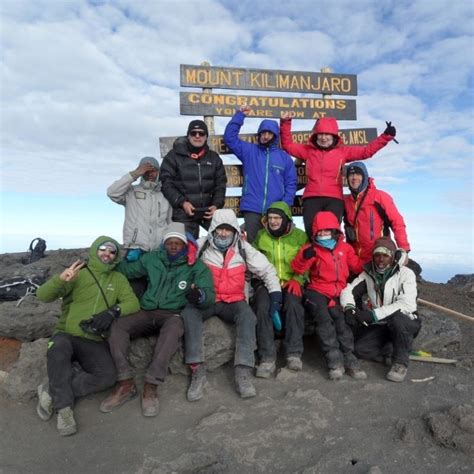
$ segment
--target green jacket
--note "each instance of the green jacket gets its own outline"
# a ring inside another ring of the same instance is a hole
[[[264,219],[264,228],[259,231],[253,243],[254,247],[265,255],[270,262],[275,266],[281,285],[285,284],[288,280],[293,279],[303,285],[306,279],[306,275],[298,275],[294,273],[290,264],[302,246],[308,242],[308,238],[305,232],[297,228],[291,222],[291,230],[279,238],[273,236],[268,232],[266,219]],[[278,201],[271,204],[269,208],[281,209],[291,221],[292,217],[289,206],[284,201]]]
[[[57,274],[37,289],[36,295],[41,302],[52,302],[59,298],[63,299],[61,315],[54,333],[61,332],[94,340],[102,340],[101,337],[86,333],[80,328],[79,323],[83,320],[89,319],[93,315],[108,309],[106,303],[96,282],[88,269],[95,275],[106,296],[109,306],[119,304],[123,316],[139,311],[139,303],[126,278],[121,274],[114,270],[119,260],[118,256],[112,264],[105,264],[100,261],[97,255],[97,249],[104,242],[111,241],[118,245],[112,238],[105,236],[100,236],[93,243],[89,251],[89,261],[87,267],[80,270],[76,279],[69,282],[62,281]]]
[[[166,250],[160,249],[142,255],[137,262],[123,262],[116,268],[129,279],[139,278],[145,276],[148,280],[147,289],[139,302],[143,309],[148,310],[160,309],[180,312],[188,302],[185,296],[192,284],[205,292],[205,301],[198,307],[206,308],[215,302],[215,295],[211,273],[207,266],[199,259],[192,264],[188,263],[188,256],[183,256],[172,262],[168,258]],[[190,247],[188,243],[188,252]]]

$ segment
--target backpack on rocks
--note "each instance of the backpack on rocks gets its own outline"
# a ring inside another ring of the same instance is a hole
[[[46,279],[43,277],[15,277],[11,278],[0,280],[0,301],[12,301],[19,300],[16,306],[19,306],[23,300],[25,298],[30,295],[34,295],[37,289]]]
[[[26,257],[22,259],[22,264],[29,264],[37,261],[45,257],[45,253],[47,245],[44,239],[38,237],[32,240],[28,249]]]

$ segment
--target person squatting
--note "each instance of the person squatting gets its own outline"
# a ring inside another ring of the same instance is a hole
[[[243,165],[242,212],[247,230],[241,228],[234,210],[223,209],[227,179],[221,157],[207,146],[208,128],[203,120],[191,120],[185,136],[178,138],[160,166],[154,157],[144,157],[136,168],[108,186],[108,197],[125,208],[122,248],[112,237],[100,236],[91,244],[88,261],[78,260],[37,289],[37,299],[47,303],[62,298],[62,313],[47,347],[47,381],[38,387],[37,415],[46,422],[56,413],[58,434],[68,436],[78,432],[73,407],[78,398],[115,387],[100,404],[100,411],[107,414],[140,395],[142,416],[154,417],[159,414],[159,388],[168,374],[171,359],[181,345],[191,378],[186,397],[191,403],[203,399],[208,381],[204,348],[203,322],[215,316],[235,328],[234,386],[242,399],[258,395],[252,377],[271,378],[277,369],[276,338],[281,339],[286,370],[303,371],[304,334],[312,327],[326,362],[329,380],[337,381],[347,375],[358,381],[368,378],[358,359],[368,359],[388,364],[387,380],[402,383],[406,376],[413,342],[421,327],[416,305],[417,291],[415,274],[406,265],[410,248],[403,219],[389,194],[377,189],[364,164],[356,160],[368,159],[395,138],[396,130],[390,121],[382,134],[366,146],[344,146],[339,138],[337,121],[331,117],[317,120],[307,144],[293,144],[291,137],[291,114],[284,114],[280,123],[265,119],[258,128],[256,145],[242,142],[237,135],[251,108],[243,106],[227,124],[224,140]],[[131,339],[157,335],[153,356],[144,376],[143,388],[139,390],[128,356]],[[303,194],[304,231],[297,228],[290,210],[296,193],[295,157],[304,161],[308,183]],[[347,178],[350,194],[342,195],[343,173]],[[206,236],[199,238],[200,225],[208,231]]]

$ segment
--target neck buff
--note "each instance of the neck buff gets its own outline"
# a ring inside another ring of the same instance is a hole
[[[184,247],[182,251],[178,252],[177,254],[173,256],[171,255],[167,252],[167,256],[170,262],[173,262],[182,257],[186,255],[188,250],[186,245],[186,247]]]
[[[225,238],[221,237],[217,234],[216,233],[213,237],[213,241],[215,245],[220,251],[224,251],[228,249],[231,245],[233,241],[234,237],[234,235],[230,235],[229,237]]]
[[[337,240],[333,238],[331,237],[333,236],[322,236],[316,238],[316,242],[321,246],[328,249],[332,250],[335,246],[337,242]]]
[[[287,216],[283,216],[282,222],[279,228],[275,230],[272,230],[268,224],[267,226],[268,232],[274,237],[278,238],[282,236],[287,233],[289,224],[290,222]]]

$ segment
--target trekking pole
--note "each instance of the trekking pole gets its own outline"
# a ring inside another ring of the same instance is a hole
[[[418,302],[425,305],[444,312],[448,314],[467,321],[474,323],[474,317],[469,316],[464,314],[450,309],[440,305],[418,298]]]

